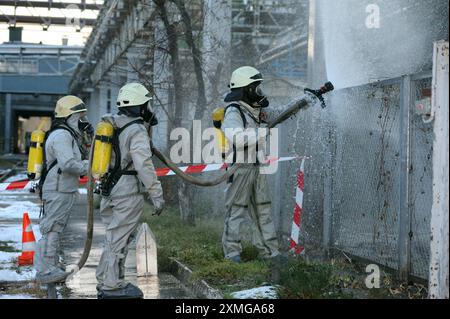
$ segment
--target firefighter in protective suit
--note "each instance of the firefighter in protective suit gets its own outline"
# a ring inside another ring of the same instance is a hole
[[[65,96],[57,101],[55,112],[55,117],[50,130],[46,135],[44,147],[44,167],[39,185],[43,203],[42,215],[39,226],[42,237],[37,244],[35,260],[36,280],[41,283],[52,283],[64,281],[68,274],[58,266],[60,237],[65,228],[78,193],[79,181],[80,176],[88,174],[88,163],[83,152],[82,141],[85,133],[92,134],[92,128],[86,117],[86,107],[82,100],[75,96]]]
[[[157,121],[152,111],[150,103],[151,97],[149,91],[142,85],[138,83],[128,83],[120,89],[117,100],[118,114],[113,115],[109,114],[103,116],[102,120],[111,123],[118,136],[116,141],[118,153],[114,150],[110,163],[110,168],[106,182],[102,184],[102,197],[100,207],[100,214],[106,229],[104,248],[96,273],[97,281],[98,298],[102,299],[111,298],[142,298],[143,294],[139,288],[124,280],[125,270],[125,261],[131,236],[136,229],[144,208],[144,193],[148,194],[153,203],[156,215],[161,214],[164,204],[162,186],[158,180],[152,160],[151,143],[148,131],[149,126],[156,125]],[[120,159],[120,167],[111,167],[118,155]]]
[[[265,136],[258,136],[257,128],[264,127],[265,122],[262,117],[261,109],[266,107],[270,104],[260,88],[263,79],[261,73],[253,67],[246,66],[237,69],[232,74],[229,86],[232,91],[224,98],[227,104],[222,128],[230,145],[233,145],[233,162],[244,163],[228,181],[225,197],[226,215],[222,241],[225,258],[237,263],[241,262],[240,254],[242,250],[240,233],[242,224],[248,213],[253,221],[253,242],[260,252],[260,258],[273,258],[280,255],[277,235],[271,215],[271,200],[265,175],[260,174],[260,163],[265,163],[264,144]],[[256,155],[253,160],[249,160],[252,153]]]

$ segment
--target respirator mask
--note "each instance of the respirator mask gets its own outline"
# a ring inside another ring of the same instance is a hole
[[[269,102],[260,85],[260,83],[254,83],[250,85],[249,85],[246,91],[246,95],[248,100],[249,100],[252,107],[257,108],[265,108],[269,106]]]
[[[91,124],[90,124],[86,115],[82,115],[84,116],[80,116],[78,120],[78,127],[79,131],[83,133],[83,132],[89,134],[87,135],[91,136],[94,134],[94,130]]]
[[[155,126],[159,123],[158,122],[156,115],[154,113],[151,105],[150,102],[148,102],[142,106],[140,115],[143,119],[146,122],[150,124],[150,126]]]

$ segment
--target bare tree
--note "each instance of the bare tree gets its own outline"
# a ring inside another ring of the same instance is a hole
[[[142,54],[135,65],[131,61],[127,61],[139,76],[140,81],[153,88],[158,87],[155,91],[155,99],[168,117],[168,137],[173,128],[180,127],[187,124],[183,119],[189,109],[194,119],[202,119],[209,104],[207,99],[218,95],[217,85],[212,87],[213,92],[206,93],[204,61],[199,46],[204,35],[203,24],[204,14],[203,9],[205,0],[197,0],[187,3],[181,0],[152,0],[155,13],[154,25],[149,27],[158,35],[153,37],[152,50],[143,49]],[[195,225],[195,212],[193,208],[192,201],[194,190],[192,186],[186,184],[183,180],[179,179],[177,183],[177,195],[181,218],[188,224]],[[141,64],[142,59],[146,60],[151,59],[151,63],[157,66],[158,71],[154,68],[156,74],[149,75]],[[219,82],[214,80],[219,76],[223,66],[219,64],[215,73],[209,75],[206,79],[212,83]],[[188,50],[179,46],[183,42],[187,44]],[[156,91],[165,95],[161,100]],[[192,131],[192,124],[187,128]],[[170,138],[166,139],[170,144]],[[159,52],[156,57],[155,52]]]
[[[180,61],[180,52],[178,44],[181,34],[186,40],[191,51],[198,91],[195,118],[202,118],[206,103],[205,88],[201,63],[201,54],[195,43],[191,18],[183,2],[176,0],[167,1],[161,0],[154,0],[160,18],[166,31],[168,52],[170,59],[170,64],[173,83],[174,107],[174,121],[170,124],[176,127],[182,126],[183,108],[186,102],[183,96],[185,89],[182,68]],[[179,207],[182,220],[191,225],[195,225],[195,213],[192,206],[192,188],[182,180],[178,180],[178,193]],[[181,27],[177,22],[170,21],[167,3],[173,3],[181,15],[184,28],[183,32],[178,32]]]
[[[197,46],[195,42],[191,18],[185,6],[184,1],[180,0],[172,0],[178,9],[181,15],[182,20],[185,30],[185,35],[186,41],[191,51],[192,56],[195,75],[197,83],[197,101],[195,113],[195,119],[202,119],[204,114],[206,103],[205,82],[204,82],[202,66],[202,58],[201,53]]]

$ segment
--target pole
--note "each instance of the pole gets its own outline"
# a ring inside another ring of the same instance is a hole
[[[11,94],[7,93],[5,97],[5,116],[4,137],[4,153],[7,154],[11,152],[11,129],[12,115]]]
[[[399,279],[403,281],[407,281],[410,270],[410,214],[409,210],[410,172],[410,143],[411,91],[411,76],[404,76],[401,83],[400,114],[400,180],[399,191],[400,195],[399,204],[399,227],[398,250],[398,271]]]
[[[444,41],[434,43],[433,91],[433,108],[435,121],[434,126],[433,167],[433,201],[431,213],[430,271],[429,278],[429,297],[435,299],[449,299],[449,293],[449,183],[449,124],[448,120],[449,116],[449,97],[448,93],[449,77],[449,43]]]

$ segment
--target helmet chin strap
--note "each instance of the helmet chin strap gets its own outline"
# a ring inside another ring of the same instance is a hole
[[[269,102],[266,96],[265,96],[261,99],[258,101],[251,100],[246,96],[241,100],[251,106],[253,108],[265,108],[269,106]]]

